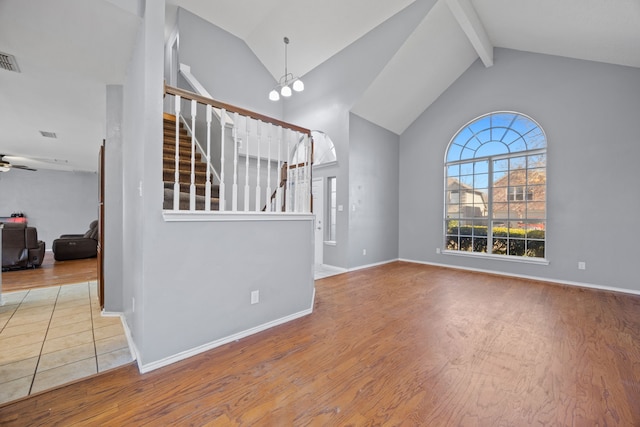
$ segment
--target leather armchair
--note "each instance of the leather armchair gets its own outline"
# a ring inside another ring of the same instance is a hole
[[[57,239],[53,241],[52,249],[54,254],[54,259],[58,261],[96,257],[97,256],[98,220],[91,222],[89,230],[84,234],[68,234],[62,235]]]
[[[45,250],[45,243],[37,239],[37,229],[34,227],[29,227],[24,223],[5,223],[2,233],[2,270],[26,268],[35,268],[40,266],[43,262]]]

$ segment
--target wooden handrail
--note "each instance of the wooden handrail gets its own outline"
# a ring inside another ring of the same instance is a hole
[[[237,113],[241,115],[250,117],[254,119],[269,123],[309,135],[311,134],[311,130],[292,124],[258,113],[228,104],[205,97],[193,92],[171,86],[164,83],[164,90],[165,94],[169,94],[183,98],[194,100],[200,103],[212,106],[219,109],[223,109],[229,112]]]

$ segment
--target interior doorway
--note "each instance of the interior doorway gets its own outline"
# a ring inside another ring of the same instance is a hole
[[[324,234],[324,183],[323,178],[317,178],[312,180],[312,200],[313,212],[315,216],[315,254],[314,263],[317,265],[323,265]]]

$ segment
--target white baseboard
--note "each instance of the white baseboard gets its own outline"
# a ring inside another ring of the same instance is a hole
[[[390,263],[401,260],[397,258],[396,259],[392,259],[375,263],[358,266],[350,268],[346,271],[352,272],[350,271],[355,271],[368,268],[382,265]]]
[[[121,321],[125,334],[127,340],[128,346],[132,359],[139,362],[138,352],[137,348],[132,338],[132,335],[130,329],[127,324],[125,315],[121,312],[111,312],[103,310],[101,314],[104,317],[119,317]]]
[[[460,266],[422,261],[401,258],[397,260],[400,261],[442,267],[463,270],[492,274],[510,277],[514,277],[560,284],[586,288],[609,291],[617,292],[636,295],[640,295],[640,291],[630,289],[606,286],[588,283],[571,281],[519,274],[502,272],[498,271]]]
[[[315,299],[315,287],[314,289],[310,308],[263,324],[240,332],[202,345],[147,364],[142,364],[139,357],[137,358],[139,371],[143,374],[154,370],[191,357],[201,353],[249,336],[305,316],[311,314],[313,310]]]

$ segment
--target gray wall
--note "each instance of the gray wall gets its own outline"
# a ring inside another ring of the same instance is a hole
[[[349,113],[363,93],[436,2],[432,0],[422,0],[414,3],[380,25],[304,76],[305,90],[285,101],[285,120],[312,129],[323,131],[334,141],[338,165],[318,169],[316,176],[337,176],[337,203],[345,208],[337,215],[337,233],[336,246],[325,246],[323,263],[346,268],[350,268],[379,261],[378,257],[385,257],[387,249],[374,246],[390,239],[366,240],[365,234],[358,231],[367,229],[368,223],[387,224],[389,229],[394,231],[396,219],[392,213],[361,211],[358,215],[350,216],[352,179],[356,175],[349,172],[353,162],[357,169],[369,159],[367,149],[352,148],[350,121],[354,116]],[[372,258],[362,256],[363,244],[369,245],[368,253],[377,254]],[[372,186],[364,178],[357,185]],[[350,234],[351,230],[356,231],[356,237]],[[351,255],[359,252],[359,257]],[[360,130],[365,126],[360,123]]]
[[[350,219],[349,237],[350,241],[349,266],[356,266],[376,263],[396,259],[398,255],[398,234],[399,136],[371,123],[358,116],[352,114],[350,118],[350,204],[349,209]],[[366,249],[366,256],[362,251]]]
[[[43,240],[46,244],[47,251],[51,249],[53,241],[62,234],[79,234],[88,231],[90,222],[98,218],[98,182],[96,173],[56,171],[50,170],[26,171],[18,169],[13,169],[9,172],[0,174],[0,216],[9,216],[14,212],[23,212],[27,217],[29,225],[37,228],[39,240]],[[96,164],[98,160],[98,152],[96,152]]]
[[[291,221],[267,221],[263,220],[220,222],[165,222],[162,213],[163,185],[161,180],[162,156],[162,121],[163,41],[164,1],[147,0],[143,25],[138,37],[123,89],[122,178],[122,221],[123,309],[143,368],[201,345],[224,339],[230,335],[254,328],[310,308],[313,296],[313,277],[311,267],[313,260],[313,222],[311,216]],[[250,305],[251,290],[260,290],[260,304]],[[111,285],[105,293],[115,290]]]
[[[268,99],[268,94],[275,84],[275,80],[246,44],[244,41],[179,7],[177,20],[179,32],[179,61],[191,67],[191,72],[216,100],[252,110],[276,118],[282,118],[282,104],[273,102]],[[282,39],[273,42],[282,44]]]
[[[103,237],[104,269],[103,268],[105,286],[104,307],[106,311],[119,312],[124,311],[123,298],[123,233],[123,142],[122,137],[123,115],[123,87],[119,85],[108,85],[106,89],[106,117],[105,166],[104,212]]]
[[[162,191],[161,175],[162,99],[158,94],[162,87],[164,1],[146,0],[143,21],[136,40],[123,91],[122,164],[122,256],[123,280],[122,291],[123,299],[122,304],[127,323],[139,355],[143,359],[146,352],[147,340],[145,339],[146,309],[145,297],[147,294],[144,273],[146,258],[144,251],[146,247],[144,239],[145,232],[154,232],[153,227],[147,225],[153,218],[146,218],[145,203],[152,204],[148,209],[155,207],[157,217],[161,208],[161,200],[159,196],[154,200],[149,194],[154,188],[154,179],[144,180],[151,172],[147,171],[155,166],[158,194]],[[117,256],[115,247],[105,247],[106,252],[105,256]],[[111,184],[117,185],[117,179],[111,182],[116,177],[107,173],[105,177]],[[105,295],[112,291],[113,284],[105,283]],[[151,152],[155,142],[157,153]]]
[[[640,168],[636,165],[640,154],[637,125],[640,108],[640,69],[502,49],[495,49],[495,66],[487,69],[478,60],[428,109],[400,137],[400,258],[603,286],[640,291],[634,267],[637,251],[632,225],[640,210],[640,202],[634,185],[640,181]],[[536,265],[448,255],[436,255],[436,248],[442,247],[443,179],[443,159],[448,142],[462,125],[482,114],[498,110],[511,110],[524,113],[535,119],[545,131],[548,139],[548,210],[547,255],[550,265]],[[586,261],[587,268],[583,271],[577,269],[577,261]]]
[[[146,309],[144,362],[149,363],[232,335],[310,308],[314,291],[313,270],[313,221],[310,215],[307,220],[243,221],[160,223],[156,232],[149,235],[150,243],[144,254],[149,266],[145,273],[145,286],[148,291],[145,296]],[[259,290],[260,302],[254,305],[249,304],[252,290]]]

